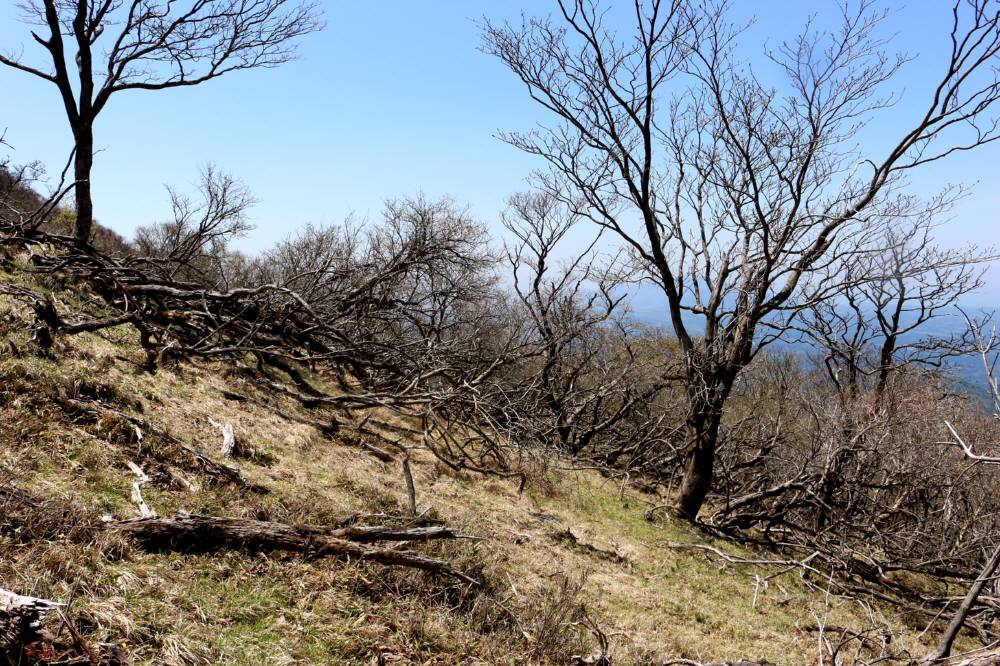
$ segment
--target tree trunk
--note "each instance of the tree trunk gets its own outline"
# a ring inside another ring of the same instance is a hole
[[[686,430],[689,447],[676,507],[680,516],[692,521],[697,518],[712,483],[716,448],[721,420],[721,407],[702,403],[696,406],[686,424]]]
[[[74,165],[76,212],[75,237],[82,241],[89,242],[92,233],[93,217],[93,206],[91,192],[91,173],[93,165],[93,155],[94,147],[92,126],[87,123],[82,123],[75,131],[75,151]]]
[[[885,340],[880,351],[879,366],[875,390],[875,398],[877,406],[881,404],[887,389],[890,376],[893,370],[893,361],[895,353],[896,343],[896,339],[895,335],[888,335]]]

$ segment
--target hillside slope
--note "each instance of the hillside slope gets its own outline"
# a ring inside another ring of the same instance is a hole
[[[517,481],[453,473],[410,441],[418,512],[476,538],[417,545],[419,552],[446,560],[484,585],[478,591],[455,579],[368,562],[230,549],[197,553],[143,548],[116,532],[102,529],[102,517],[137,517],[134,464],[151,478],[140,486],[143,500],[160,516],[189,513],[317,525],[406,522],[407,490],[400,464],[376,459],[345,434],[326,434],[320,426],[334,416],[260,389],[247,372],[206,362],[173,365],[151,375],[141,370],[142,356],[132,332],[122,328],[60,341],[51,359],[32,352],[27,317],[9,300],[0,303],[0,588],[66,603],[82,637],[93,646],[114,645],[137,664],[489,663],[494,664],[570,663],[571,655],[594,655],[603,639],[615,664],[653,663],[675,657],[701,661],[762,657],[779,664],[815,664],[819,625],[870,631],[867,649],[877,649],[878,627],[887,626],[896,637],[891,651],[924,654],[937,632],[924,632],[926,618],[902,618],[884,609],[825,594],[823,580],[802,580],[798,573],[747,564],[722,564],[707,551],[677,544],[710,545],[745,558],[759,558],[667,518],[650,523],[643,516],[659,499],[590,470],[571,470],[557,463],[535,472],[522,492]],[[187,461],[184,445],[219,459],[222,436],[213,423],[232,425],[244,457],[236,461],[248,487],[213,477]],[[57,619],[49,617],[50,631],[62,634]]]

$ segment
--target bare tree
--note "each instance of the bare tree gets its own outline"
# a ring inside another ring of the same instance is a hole
[[[975,350],[982,362],[990,399],[992,404],[994,419],[1000,419],[1000,380],[997,369],[1000,364],[1000,335],[991,314],[977,319],[963,312],[966,320],[968,332]],[[952,424],[945,422],[954,440],[961,448],[966,457],[976,462],[1000,465],[1000,456],[981,455],[976,453],[973,446],[966,443]]]
[[[639,411],[664,388],[662,378],[647,368],[668,362],[640,350],[650,342],[642,338],[630,323],[623,303],[627,295],[628,272],[618,256],[598,257],[594,251],[602,234],[595,234],[585,249],[560,262],[561,247],[579,218],[556,197],[540,191],[513,195],[502,220],[515,239],[506,248],[519,310],[525,313],[530,333],[525,354],[508,380],[505,404],[516,404],[514,422],[520,426],[514,436],[535,442],[543,447],[575,455],[585,454],[609,459],[633,445],[642,450],[663,419],[663,414],[647,419]],[[623,441],[619,436],[627,421],[633,441]]]
[[[43,202],[43,198],[31,189],[44,172],[38,163],[32,163],[25,165],[14,164],[8,155],[4,155],[0,160],[0,223],[7,223],[22,222],[26,213],[29,209],[33,211]],[[5,133],[0,132],[0,149],[9,147]]]
[[[987,316],[976,319],[963,312],[969,330],[974,342],[976,352],[981,360],[988,387],[989,393],[992,401],[993,413],[996,418],[1000,419],[1000,378],[998,368],[1000,364],[1000,332],[992,315]]]
[[[74,167],[76,210],[76,238],[88,242],[93,221],[91,178],[94,156],[94,124],[112,96],[127,90],[159,90],[196,85],[234,71],[280,65],[293,58],[295,39],[320,28],[316,4],[307,0],[91,0],[26,0],[19,5],[27,23],[41,27],[40,32],[31,31],[31,37],[46,51],[43,63],[34,63],[12,50],[0,54],[0,64],[38,77],[57,86],[74,139]]]
[[[815,303],[804,314],[799,328],[810,343],[822,351],[824,368],[843,399],[853,399],[870,378],[876,405],[884,395],[892,374],[910,366],[941,367],[948,358],[976,352],[975,340],[966,333],[923,333],[935,324],[945,324],[948,317],[960,317],[958,306],[961,299],[982,286],[986,263],[994,259],[988,250],[983,252],[974,246],[946,250],[935,244],[932,234],[937,224],[933,217],[940,211],[933,208],[921,210],[913,220],[902,217],[895,220],[875,237],[873,250],[851,253],[844,265],[836,266],[823,280],[841,284],[841,290],[831,299]],[[901,211],[909,208],[909,202],[903,200]]]
[[[0,159],[0,227],[26,229],[40,226],[51,221],[58,215],[62,202],[72,188],[66,185],[67,174],[70,164],[66,165],[58,182],[48,196],[42,196],[36,189],[45,177],[45,168],[37,161],[16,165],[7,154]],[[123,240],[108,229],[103,236],[113,239],[113,244]],[[6,132],[0,132],[0,147],[11,147],[6,141]]]
[[[208,287],[221,287],[220,280],[223,273],[220,263],[226,260],[229,241],[247,233],[251,228],[246,216],[247,211],[255,202],[247,187],[230,175],[219,172],[210,164],[202,170],[199,185],[201,200],[196,202],[178,190],[168,187],[174,220],[138,228],[135,238],[136,248],[145,261],[156,264],[163,279],[193,282]]]
[[[951,54],[924,112],[880,155],[866,155],[853,142],[867,118],[890,107],[895,96],[880,93],[906,60],[887,56],[876,32],[883,14],[873,14],[869,0],[844,11],[841,27],[821,35],[808,30],[770,55],[785,76],[780,93],[737,60],[731,47],[739,33],[726,22],[727,3],[635,0],[629,12],[634,25],[630,34],[609,25],[617,15],[593,0],[558,0],[558,19],[526,19],[520,25],[484,23],[484,49],[500,58],[528,87],[529,95],[557,118],[554,126],[504,137],[512,144],[547,161],[551,168],[541,181],[552,193],[565,192],[580,214],[619,236],[664,296],[666,311],[685,358],[687,460],[677,501],[679,513],[694,520],[711,485],[722,412],[739,373],[781,330],[762,330],[762,323],[788,317],[820,296],[821,286],[809,278],[846,252],[844,238],[871,233],[911,169],[998,139],[996,119],[988,117],[1000,95],[995,65],[1000,53],[1000,16],[993,1],[955,2]]]

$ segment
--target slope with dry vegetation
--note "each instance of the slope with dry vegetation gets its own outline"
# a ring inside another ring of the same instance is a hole
[[[317,429],[323,408],[304,409],[295,399],[261,389],[247,374],[213,362],[175,363],[153,375],[142,369],[143,355],[133,331],[112,328],[62,341],[50,357],[34,353],[25,312],[8,298],[1,307],[5,341],[0,369],[0,450],[3,466],[0,588],[60,602],[70,630],[52,613],[41,642],[21,646],[28,656],[52,659],[73,652],[73,635],[97,654],[119,652],[136,663],[562,663],[606,651],[615,663],[645,663],[673,656],[701,660],[754,656],[789,665],[815,659],[818,632],[857,631],[876,643],[882,630],[915,655],[932,643],[924,617],[903,617],[885,606],[837,597],[821,577],[803,578],[773,565],[728,564],[706,548],[716,548],[738,559],[769,560],[707,537],[687,524],[644,517],[659,498],[591,470],[573,470],[559,463],[533,469],[522,493],[518,482],[451,471],[418,446],[410,450],[417,514],[410,514],[400,462],[382,462],[351,440]],[[302,553],[156,544],[151,548],[107,527],[107,520],[138,517],[137,497],[160,516],[191,514],[324,526],[445,524],[474,539],[421,543],[413,550],[446,561],[480,584],[376,563]],[[240,483],[197,464],[191,450],[225,466],[238,465]],[[236,439],[235,464],[220,453],[223,436],[213,424],[231,424]]]
[[[95,223],[90,188],[95,120],[112,94],[129,89],[168,89],[290,59],[299,38],[322,27],[315,3],[304,0],[99,3],[38,0],[23,8],[41,20],[52,73],[7,54],[0,63],[57,85],[76,141],[61,178],[45,187],[41,167],[0,160],[0,647],[10,664],[417,663],[703,664],[724,658],[746,664],[946,664],[997,663],[1000,640],[1000,496],[995,492],[1000,426],[1000,338],[988,315],[969,316],[958,307],[984,280],[994,249],[939,247],[934,232],[965,191],[957,186],[925,199],[911,192],[908,174],[1000,140],[1000,13],[995,0],[954,0],[947,63],[921,113],[879,152],[860,133],[869,119],[892,112],[890,86],[907,59],[890,56],[882,27],[890,15],[867,0],[843,5],[836,29],[807,28],[769,55],[779,81],[765,81],[733,45],[742,33],[725,2],[637,0],[628,11],[594,0],[558,0],[552,17],[482,23],[483,48],[507,66],[556,124],[502,138],[549,164],[502,214],[507,243],[450,198],[389,199],[378,220],[305,227],[253,256],[233,248],[248,230],[253,194],[237,178],[205,166],[195,196],[170,188],[171,220],[142,226],[129,241]],[[984,363],[994,413],[955,389],[946,367],[952,358],[975,354]],[[628,308],[636,284],[657,290],[670,332],[638,323]],[[963,314],[966,332],[934,336],[934,325]],[[812,355],[786,354],[776,344],[806,341]],[[106,32],[105,69],[94,66],[95,46]],[[581,231],[590,244],[568,250]]]

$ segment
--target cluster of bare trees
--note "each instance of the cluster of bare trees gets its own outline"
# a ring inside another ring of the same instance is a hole
[[[513,238],[505,250],[511,271],[515,310],[524,324],[530,354],[521,357],[514,372],[504,376],[502,400],[514,438],[532,442],[542,448],[577,456],[584,454],[617,464],[620,459],[648,456],[667,416],[649,411],[666,386],[661,366],[673,361],[656,348],[657,340],[638,331],[626,312],[628,272],[619,255],[601,258],[594,253],[600,234],[571,259],[560,261],[561,245],[580,217],[555,197],[545,193],[524,193],[511,197],[503,222]]]
[[[763,347],[781,337],[796,314],[840,291],[839,280],[820,280],[821,275],[871,244],[867,240],[899,219],[898,197],[911,171],[958,151],[969,151],[998,138],[995,105],[1000,93],[995,64],[1000,53],[1000,17],[990,1],[955,2],[949,58],[920,117],[897,136],[881,154],[869,154],[853,144],[866,121],[890,108],[894,95],[886,89],[906,61],[888,56],[878,31],[885,14],[874,12],[871,1],[845,8],[841,26],[827,33],[805,32],[770,54],[784,78],[770,85],[745,67],[734,49],[740,30],[729,21],[727,3],[638,0],[621,15],[593,0],[560,0],[554,18],[526,18],[520,25],[484,23],[485,49],[499,58],[528,88],[530,96],[554,118],[552,125],[527,133],[505,135],[511,144],[549,163],[538,185],[622,241],[649,282],[661,289],[665,314],[682,349],[685,366],[687,460],[676,506],[682,514],[696,518],[712,485],[721,422],[736,379]],[[626,31],[615,20],[632,23]]]
[[[824,369],[840,395],[850,399],[865,389],[872,390],[877,399],[884,395],[894,376],[908,367],[941,367],[949,358],[976,353],[976,337],[972,328],[961,326],[962,316],[957,307],[963,297],[982,287],[987,263],[995,258],[990,252],[971,247],[960,249],[943,249],[936,244],[932,235],[942,208],[920,210],[912,221],[901,215],[876,235],[874,251],[851,254],[849,263],[837,267],[825,280],[838,281],[837,299],[817,302],[804,312],[797,326],[810,346],[821,356]],[[944,332],[933,331],[937,323]]]
[[[336,405],[423,404],[435,399],[437,388],[460,384],[476,371],[476,332],[468,327],[486,323],[483,291],[489,286],[488,255],[481,249],[482,228],[450,203],[412,199],[388,203],[383,222],[363,231],[351,225],[307,229],[261,256],[251,259],[228,249],[229,241],[247,230],[244,213],[251,200],[244,188],[230,177],[207,170],[203,183],[203,201],[194,202],[174,194],[174,220],[140,230],[130,252],[109,252],[90,245],[79,247],[73,237],[48,233],[35,224],[5,226],[3,244],[14,251],[29,244],[38,248],[28,259],[30,270],[86,284],[92,310],[75,311],[61,306],[46,295],[10,285],[4,288],[31,304],[40,317],[38,339],[49,345],[58,336],[128,324],[137,328],[150,371],[169,358],[204,358],[255,359],[258,368],[275,368],[292,380],[284,389],[311,402]],[[348,392],[331,396],[312,385],[295,366],[328,368]]]
[[[767,82],[741,59],[735,47],[741,30],[728,20],[728,3],[638,0],[627,7],[589,0],[560,0],[555,15],[508,24],[484,23],[485,47],[511,70],[553,122],[530,132],[504,134],[506,141],[546,163],[536,180],[539,189],[628,250],[634,274],[663,292],[663,311],[679,347],[676,365],[664,364],[662,378],[683,396],[682,439],[674,444],[683,457],[675,505],[680,514],[695,520],[710,496],[716,525],[828,555],[852,574],[885,584],[894,568],[972,579],[993,550],[998,526],[989,472],[972,468],[953,447],[928,451],[927,446],[948,435],[943,423],[950,410],[975,415],[975,407],[937,398],[951,390],[919,370],[939,367],[950,357],[977,349],[973,337],[927,332],[979,283],[992,250],[938,248],[931,235],[957,194],[953,189],[925,201],[906,193],[910,173],[928,164],[998,139],[1000,8],[987,0],[954,3],[948,57],[917,117],[875,151],[861,146],[861,132],[871,119],[891,112],[898,98],[891,85],[907,59],[888,55],[879,24],[888,16],[868,1],[844,6],[841,25],[828,32],[808,30],[768,54],[780,77]],[[809,373],[790,381],[759,365],[769,345],[800,336],[813,343],[831,386]],[[780,409],[740,414],[762,381]],[[979,419],[978,430],[995,428],[995,421]]]
[[[523,456],[565,455],[667,484],[678,514],[731,535],[814,557],[863,582],[888,588],[912,607],[934,610],[950,603],[947,582],[976,580],[1000,539],[993,453],[967,441],[998,442],[998,421],[955,392],[941,370],[955,355],[981,355],[1000,411],[994,368],[997,338],[972,316],[963,335],[934,331],[982,281],[993,249],[940,247],[933,234],[962,190],[948,189],[925,201],[906,192],[910,172],[955,153],[973,150],[1000,137],[1000,9],[993,0],[955,0],[948,57],[920,113],[879,151],[858,147],[866,121],[893,111],[892,82],[907,60],[889,56],[880,33],[886,16],[867,0],[845,7],[833,32],[807,31],[769,54],[781,80],[767,83],[740,60],[727,2],[636,0],[629,6],[586,0],[558,0],[555,15],[511,24],[483,23],[485,49],[509,67],[554,122],[504,139],[547,163],[532,192],[513,195],[503,218],[509,241],[497,251],[485,227],[452,201],[415,197],[388,201],[379,221],[306,228],[255,257],[232,250],[231,241],[247,232],[252,195],[238,180],[208,166],[196,197],[170,190],[172,219],[140,229],[132,243],[96,233],[90,191],[94,122],[114,92],[194,85],[234,70],[277,65],[291,57],[296,38],[319,27],[315,6],[286,0],[155,2],[25,2],[51,70],[5,54],[0,62],[56,84],[74,133],[74,155],[49,198],[30,192],[37,169],[0,168],[0,242],[8,263],[80,291],[73,307],[21,283],[1,287],[36,313],[35,345],[50,354],[62,336],[126,325],[136,329],[149,371],[174,358],[213,358],[241,365],[260,381],[309,405],[340,409],[346,423],[376,406],[402,414],[403,437],[426,444],[446,465],[505,475],[522,474]],[[651,285],[659,292],[670,333],[637,324],[627,311],[630,290]],[[903,570],[945,581],[936,593],[906,589],[891,574]],[[974,625],[987,640],[997,635],[997,604],[975,607]],[[778,341],[807,341],[815,364],[775,350]],[[71,191],[76,201],[72,235],[53,225]],[[78,75],[70,76],[68,41],[72,40]],[[109,44],[97,67],[95,45]]]

